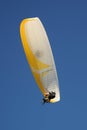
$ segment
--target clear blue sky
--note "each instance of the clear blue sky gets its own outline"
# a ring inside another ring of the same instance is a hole
[[[52,0],[13,0],[15,1],[9,0],[1,0],[0,3],[0,130],[87,130],[87,2],[83,0]],[[42,105],[41,102],[42,97],[41,93],[36,84],[33,77],[26,59],[22,46],[20,38],[19,30],[19,26],[22,19],[32,17],[36,17],[36,16],[40,18],[44,25],[46,29],[52,48],[55,60],[57,70],[59,78],[61,96],[61,100],[59,103]]]

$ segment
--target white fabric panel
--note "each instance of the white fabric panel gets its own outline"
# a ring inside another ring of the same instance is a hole
[[[48,64],[52,65],[53,61],[52,60],[51,50],[50,48],[48,39],[45,31],[43,27],[43,26],[38,18],[34,18],[36,19],[30,21],[26,23],[25,27],[26,37],[29,42],[29,46],[31,46],[33,53],[34,55],[35,53],[35,55],[38,59],[46,64]]]

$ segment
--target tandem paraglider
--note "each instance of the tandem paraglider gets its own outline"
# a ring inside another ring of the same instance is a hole
[[[35,17],[37,18],[28,18],[23,20],[20,25],[20,34],[23,46],[26,56],[28,63],[29,64],[33,75],[35,79],[37,84],[41,91],[44,97],[42,100],[43,100],[43,103],[54,103],[59,101],[60,99],[60,94],[59,87],[58,78],[55,65],[53,56],[50,44],[45,30],[39,18]]]

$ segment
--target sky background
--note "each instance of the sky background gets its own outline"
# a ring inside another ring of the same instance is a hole
[[[81,0],[50,0],[13,0],[15,1],[10,0],[6,1],[7,0],[0,0],[0,130],[87,130],[87,1]],[[44,25],[48,35],[54,56],[55,61],[59,80],[61,96],[61,101],[54,104],[50,104],[42,105],[41,102],[43,96],[38,88],[30,70],[29,66],[27,62],[21,42],[20,37],[19,30],[20,22],[25,18],[30,18],[32,17],[39,17]]]

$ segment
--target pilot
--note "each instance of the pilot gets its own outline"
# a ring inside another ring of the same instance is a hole
[[[54,98],[55,98],[55,92],[49,92],[49,98],[48,96],[49,100],[50,100]]]
[[[49,94],[45,94],[47,95],[43,98],[43,103],[49,103],[51,99],[55,98],[56,93],[54,92],[49,92]]]

